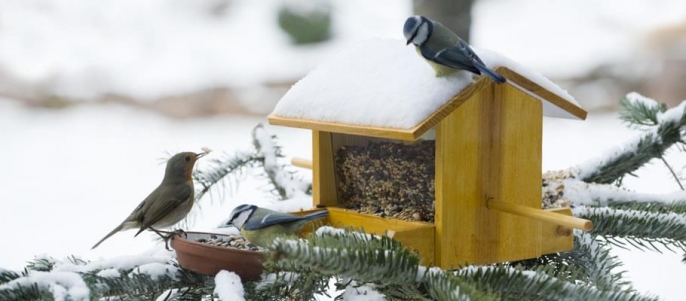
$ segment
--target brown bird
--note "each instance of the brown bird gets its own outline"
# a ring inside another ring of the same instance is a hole
[[[194,198],[194,187],[192,177],[192,173],[195,161],[209,153],[209,149],[203,149],[202,153],[185,152],[179,153],[170,158],[167,163],[164,177],[160,185],[147,196],[126,219],[92,247],[93,249],[100,245],[102,242],[116,233],[122,231],[138,228],[139,230],[134,237],[138,235],[144,230],[149,229],[166,239],[157,229],[169,227],[182,220],[189,212],[193,206]]]

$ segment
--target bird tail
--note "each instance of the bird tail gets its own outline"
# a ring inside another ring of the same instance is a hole
[[[507,81],[506,80],[503,76],[490,69],[481,63],[475,61],[474,64],[475,68],[476,68],[482,73],[486,75],[491,78],[494,82],[501,84]]]
[[[303,216],[303,220],[309,220],[307,221],[319,219],[328,216],[328,210],[322,210],[320,211],[319,211],[306,215]]]
[[[91,249],[95,249],[97,247],[104,241],[116,233],[122,230],[123,228],[123,224],[121,224],[118,226],[109,233],[103,238],[94,245]]]

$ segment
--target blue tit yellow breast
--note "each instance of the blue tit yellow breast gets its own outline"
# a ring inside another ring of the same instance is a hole
[[[281,225],[274,225],[255,230],[247,230],[242,228],[240,232],[247,240],[256,245],[262,247],[270,247],[276,237],[286,235],[294,235],[297,233],[291,233],[288,228]]]
[[[446,76],[455,72],[458,71],[457,69],[445,66],[434,62],[423,57],[419,48],[417,46],[416,50],[419,56],[426,61],[429,65],[434,71],[436,77]]]

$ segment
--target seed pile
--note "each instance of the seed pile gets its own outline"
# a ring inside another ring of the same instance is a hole
[[[371,142],[366,146],[343,146],[337,151],[336,160],[336,169],[338,185],[342,199],[342,205],[349,209],[353,209],[359,212],[408,221],[423,221],[434,222],[435,184],[435,142],[430,140],[423,140],[410,144],[387,142]]]
[[[565,187],[562,183],[563,180],[573,178],[573,170],[561,170],[559,171],[550,171],[543,174],[542,187],[542,208],[547,209],[570,207],[571,203],[564,194]]]
[[[261,247],[255,245],[246,240],[244,237],[236,235],[219,236],[215,235],[211,235],[210,239],[202,238],[195,240],[198,242],[215,246],[224,247],[236,248],[237,249],[255,251],[264,251],[265,249]]]

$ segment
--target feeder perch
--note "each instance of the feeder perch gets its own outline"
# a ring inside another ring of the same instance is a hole
[[[584,120],[587,113],[574,102],[543,87],[535,81],[503,65],[494,69],[508,80],[506,84],[497,84],[486,77],[480,77],[469,84],[418,123],[409,128],[395,128],[285,116],[278,109],[268,117],[271,124],[312,130],[313,160],[295,159],[293,165],[313,169],[313,206],[329,208],[328,224],[339,227],[364,228],[367,232],[381,234],[388,233],[408,247],[419,252],[423,264],[431,264],[444,268],[452,268],[467,264],[485,264],[534,258],[544,254],[566,251],[573,247],[572,227],[587,231],[593,227],[590,221],[573,217],[569,208],[541,210],[542,150],[542,125],[543,115]],[[340,194],[337,184],[334,160],[336,152],[343,145],[366,145],[371,141],[390,141],[404,143],[416,141],[433,129],[435,136],[435,223],[410,222],[375,216],[340,208]],[[371,95],[369,101],[374,101],[375,96]]]

